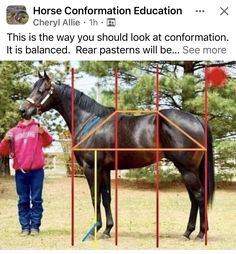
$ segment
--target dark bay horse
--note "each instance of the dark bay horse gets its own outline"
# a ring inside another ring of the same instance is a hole
[[[197,236],[198,239],[203,239],[205,230],[204,205],[204,151],[169,151],[160,153],[161,158],[165,157],[174,163],[181,174],[189,195],[191,206],[189,219],[186,230],[183,236],[188,239],[195,228],[198,209],[200,216],[200,230]],[[71,131],[71,87],[60,83],[53,82],[44,71],[44,77],[39,72],[39,80],[35,83],[31,93],[20,109],[22,115],[33,115],[47,111],[51,109],[55,109],[62,115]],[[119,126],[118,124],[119,148],[156,148],[156,143],[155,131],[156,125],[156,114],[150,114],[135,116],[120,113],[118,117]],[[102,227],[102,221],[100,208],[101,198],[106,212],[106,227],[104,233],[104,237],[110,237],[110,232],[113,225],[113,220],[111,210],[111,197],[110,170],[114,170],[114,151],[100,151],[97,158],[98,172],[97,207],[97,231]],[[114,112],[114,108],[109,108],[101,105],[78,90],[75,90],[75,145],[79,142],[86,132]],[[162,114],[175,123],[187,133],[201,144],[204,144],[204,129],[202,121],[195,116],[189,113],[174,109],[161,110]],[[161,116],[159,122],[160,148],[199,148],[194,142],[190,140]],[[156,151],[124,151],[120,151],[118,165],[119,169],[140,168],[155,163],[156,159]],[[81,147],[90,148],[115,148],[114,131],[114,118],[111,118],[107,123],[100,128],[90,137],[86,141],[82,143]],[[92,200],[94,206],[94,156],[93,152],[75,152],[77,162],[83,167],[90,188]],[[208,128],[208,184],[208,203],[212,202],[214,191],[214,171],[212,141],[210,129]]]

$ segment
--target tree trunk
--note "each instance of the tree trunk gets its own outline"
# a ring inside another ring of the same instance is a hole
[[[0,174],[3,176],[10,175],[10,171],[9,158],[7,157],[0,157]]]
[[[183,65],[184,70],[184,74],[189,74],[193,75],[194,73],[194,62],[192,61],[184,61],[184,67]]]

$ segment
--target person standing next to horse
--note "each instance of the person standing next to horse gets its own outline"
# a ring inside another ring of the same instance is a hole
[[[52,144],[52,137],[45,128],[39,126],[37,122],[30,117],[25,117],[13,128],[9,130],[0,144],[0,155],[5,156],[10,155],[13,159],[13,167],[15,171],[16,190],[19,198],[18,203],[18,209],[19,221],[22,228],[21,235],[24,236],[31,234],[32,235],[38,235],[43,212],[42,199],[42,195],[44,175],[43,167],[45,162],[44,156],[42,148]]]

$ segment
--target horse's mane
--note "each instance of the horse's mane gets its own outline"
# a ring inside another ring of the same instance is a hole
[[[93,99],[86,95],[82,92],[76,89],[75,90],[75,107],[79,107],[83,110],[90,113],[94,114],[100,117],[103,117],[108,115],[114,112],[114,108],[110,107],[107,107],[100,104]],[[63,84],[60,82],[55,83],[58,85],[65,96],[67,97],[71,96],[71,87],[65,84]]]

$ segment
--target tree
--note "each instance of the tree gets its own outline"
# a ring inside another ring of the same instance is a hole
[[[162,76],[170,75],[171,74],[177,78],[180,75],[187,74],[194,75],[199,78],[203,78],[201,74],[206,66],[211,67],[215,66],[219,66],[226,67],[232,70],[232,73],[235,72],[236,66],[236,61],[227,61],[229,62],[221,61],[212,62],[200,61],[138,61],[117,61],[113,62],[105,61],[107,62],[99,61],[84,61],[80,63],[79,71],[85,72],[92,76],[96,76],[105,80],[110,78],[114,76],[114,70],[116,67],[119,69],[120,77],[121,81],[127,84],[135,84],[138,78],[142,74],[154,74],[156,71],[156,66],[158,63],[159,73]]]
[[[19,106],[15,99],[23,97],[29,92],[29,88],[28,83],[24,78],[26,73],[30,72],[31,68],[32,62],[0,62],[0,71],[1,75],[0,84],[1,89],[0,92],[0,100],[1,104],[0,111],[0,139],[3,138],[6,131],[15,125],[19,118],[18,110]],[[0,167],[3,174],[9,174],[9,164],[8,159],[2,158],[0,162]]]
[[[24,76],[29,70],[32,63],[30,62],[25,63],[7,62],[0,62],[0,71],[1,75],[0,84],[1,89],[0,92],[0,100],[1,104],[0,111],[0,120],[1,118],[0,127],[0,138],[2,138],[6,130],[14,125],[18,119],[18,110],[19,106],[14,99],[17,97],[24,97],[29,91],[28,83],[24,78]]]

